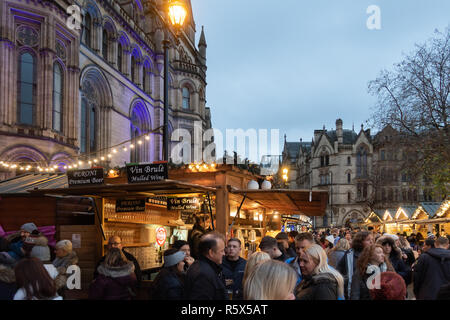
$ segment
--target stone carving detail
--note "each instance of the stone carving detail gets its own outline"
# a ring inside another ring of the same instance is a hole
[[[64,45],[59,41],[56,41],[56,53],[59,58],[63,60],[66,60],[66,49]]]
[[[85,81],[82,86],[82,90],[83,94],[89,101],[90,102],[96,104],[98,100],[97,93],[93,86],[92,85],[89,81]]]
[[[17,39],[22,45],[26,45],[32,47],[37,46],[39,42],[39,36],[38,32],[34,29],[28,26],[22,25],[17,28]]]

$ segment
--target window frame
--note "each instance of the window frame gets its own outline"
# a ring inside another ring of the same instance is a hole
[[[31,50],[25,50],[20,52],[18,56],[18,60],[17,88],[17,123],[23,125],[35,126],[36,121],[37,87],[37,55]],[[28,63],[22,61],[22,56],[29,55],[32,59],[32,73],[31,77],[33,82],[27,82],[23,81],[22,77],[22,73],[23,63]],[[25,102],[22,101],[22,84],[31,85],[32,94],[32,98],[31,103]],[[22,122],[22,113],[23,111],[22,104],[31,105],[31,123]]]
[[[57,132],[63,133],[64,125],[63,127],[63,123],[64,95],[64,69],[62,65],[57,61],[54,62],[53,71],[53,99],[52,104],[53,102],[52,113],[52,129]],[[59,105],[60,109],[58,113],[59,113],[59,124],[60,128],[59,129],[55,128],[55,113],[58,111],[55,111],[55,92],[56,94],[55,85],[56,87],[55,78],[55,74],[56,76],[55,69],[59,67],[60,75],[60,82]]]

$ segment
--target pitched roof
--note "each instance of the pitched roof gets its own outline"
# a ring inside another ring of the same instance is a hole
[[[441,203],[439,202],[421,202],[420,204],[429,216],[431,218],[433,218],[441,205]]]
[[[407,215],[408,219],[411,219],[417,208],[417,206],[403,206],[399,207],[401,208],[406,215]]]
[[[356,141],[358,136],[357,133],[351,130],[344,129],[343,132],[343,143],[346,144],[354,144]],[[333,142],[337,141],[337,135],[336,130],[330,130],[332,131],[327,131],[326,134],[328,137],[331,143],[335,143]]]
[[[299,152],[301,144],[300,142],[286,142],[286,147],[289,158],[294,159],[298,157]]]
[[[67,176],[64,174],[25,174],[4,181],[0,181],[0,194],[7,194],[28,193],[27,190],[43,189],[66,188],[68,187],[67,180]]]

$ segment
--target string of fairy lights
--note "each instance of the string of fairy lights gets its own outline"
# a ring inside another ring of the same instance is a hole
[[[116,145],[89,153],[80,154],[79,156],[63,157],[52,160],[53,164],[44,165],[37,162],[15,161],[8,161],[0,160],[0,167],[4,170],[17,170],[25,172],[30,172],[30,171],[54,173],[59,171],[83,168],[83,166],[89,166],[106,165],[105,161],[110,161],[115,157],[119,156],[122,153],[127,153],[136,148],[142,147],[143,144],[150,141],[150,135],[154,133],[158,133],[161,127],[131,139],[123,141]]]

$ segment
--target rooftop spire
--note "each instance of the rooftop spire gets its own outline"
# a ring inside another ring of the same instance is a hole
[[[199,42],[198,44],[199,48],[200,46],[204,46],[207,47],[207,46],[204,30],[204,26],[202,26],[202,29]]]

